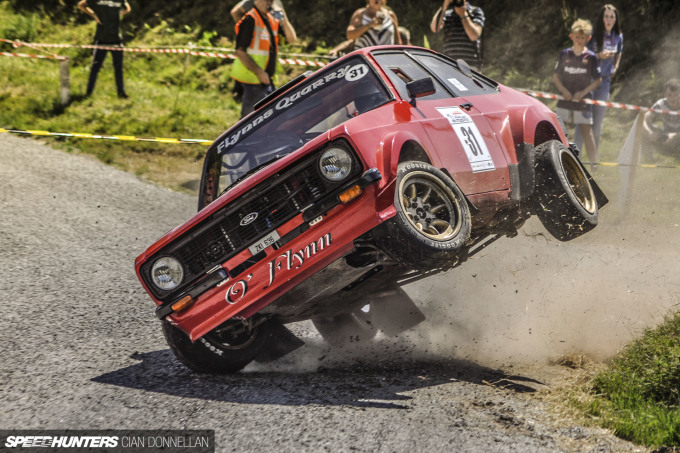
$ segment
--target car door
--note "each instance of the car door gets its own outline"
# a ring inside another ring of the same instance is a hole
[[[384,51],[373,55],[404,100],[410,100],[406,86],[408,82],[426,77],[432,77],[435,87],[435,93],[417,99],[411,116],[421,123],[435,149],[431,150],[441,160],[437,164],[447,169],[463,192],[468,195],[496,191],[509,190],[510,186],[508,166],[506,155],[497,138],[496,134],[482,112],[474,105],[475,95],[486,94],[470,80],[447,61],[425,51]],[[473,91],[471,84],[476,87]]]

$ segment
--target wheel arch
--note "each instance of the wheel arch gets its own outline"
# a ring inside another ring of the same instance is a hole
[[[408,131],[399,131],[388,134],[384,137],[376,154],[376,163],[382,175],[396,175],[398,164],[407,160],[416,160],[431,164],[433,163],[432,157],[420,140],[416,135]],[[387,177],[380,182],[381,185],[387,184],[391,178]]]
[[[547,112],[555,117],[553,122],[546,119],[546,112],[532,108],[516,108],[508,110],[510,127],[514,144],[529,143],[537,146],[543,143],[553,140],[557,140],[568,146],[567,138],[564,131],[563,131],[555,114],[549,111]]]
[[[409,140],[403,144],[400,154],[399,153],[398,163],[414,160],[432,164],[431,160],[429,156],[422,146],[417,141],[413,140]]]
[[[549,122],[544,120],[538,123],[535,128],[533,139],[530,143],[532,143],[536,146],[545,143],[549,141],[556,140],[562,142],[562,136],[560,136],[559,132],[555,129],[554,125]]]

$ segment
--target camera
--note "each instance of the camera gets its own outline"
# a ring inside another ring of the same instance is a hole
[[[452,4],[453,4],[454,7],[462,7],[464,5],[465,1],[466,0],[453,0]]]

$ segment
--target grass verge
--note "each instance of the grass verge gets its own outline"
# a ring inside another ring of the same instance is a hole
[[[124,53],[126,91],[131,99],[119,99],[116,94],[111,56],[107,55],[92,96],[87,98],[84,94],[89,74],[91,50],[71,48],[42,50],[23,47],[16,49],[6,43],[0,43],[0,51],[31,54],[55,53],[69,58],[71,98],[69,105],[61,106],[59,91],[59,62],[52,60],[0,56],[0,127],[21,130],[44,130],[52,132],[213,140],[238,120],[241,107],[232,94],[234,86],[231,77],[231,60],[171,54]],[[200,177],[202,157],[207,149],[206,145],[81,139],[40,138],[56,147],[69,152],[80,152],[93,155],[106,163],[177,191],[193,192],[190,182]],[[17,14],[5,1],[0,1],[0,38],[40,43],[90,44],[95,28],[93,20],[83,26],[76,23],[56,25],[45,15],[34,13],[27,15]],[[175,29],[165,21],[155,27],[146,27],[126,47],[212,45],[216,34],[199,29]],[[278,83],[282,84],[306,69],[300,66],[279,67]],[[300,47],[282,46],[282,52],[300,52]],[[217,45],[233,48],[233,43],[223,38]]]
[[[667,316],[664,322],[655,328],[646,330],[642,336],[625,347],[606,367],[595,374],[592,380],[579,391],[569,392],[573,405],[593,422],[598,425],[610,429],[621,438],[662,451],[680,451],[680,312]]]

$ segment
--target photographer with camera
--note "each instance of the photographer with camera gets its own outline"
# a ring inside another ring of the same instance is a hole
[[[431,30],[435,33],[444,30],[444,54],[454,59],[464,59],[472,69],[481,70],[482,63],[481,36],[485,20],[484,12],[481,8],[470,4],[465,0],[444,0],[443,6],[435,13],[431,23]]]
[[[360,48],[378,45],[383,45],[402,44],[401,38],[398,32],[398,22],[396,14],[390,9],[386,7],[386,0],[368,0],[366,7],[357,9],[354,13],[347,29],[347,39],[354,41],[354,48]]]

